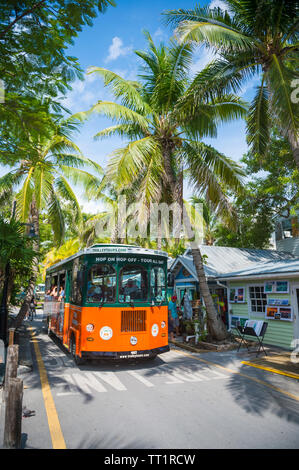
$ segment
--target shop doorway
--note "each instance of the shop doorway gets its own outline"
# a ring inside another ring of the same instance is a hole
[[[225,288],[218,287],[214,287],[210,289],[214,302],[215,307],[218,313],[220,314],[223,321],[227,328],[229,327],[228,311],[227,294],[227,289]]]

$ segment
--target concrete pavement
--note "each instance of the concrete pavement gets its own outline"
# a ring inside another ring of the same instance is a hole
[[[169,448],[182,448],[188,445],[188,435],[191,447],[210,448],[241,446],[250,447],[269,445],[268,433],[276,434],[279,428],[291,440],[284,445],[293,447],[297,444],[291,438],[297,430],[298,412],[297,381],[252,368],[241,363],[250,357],[246,351],[237,351],[195,353],[172,347],[172,351],[159,357],[154,364],[118,365],[105,364],[77,367],[70,356],[42,332],[41,311],[36,321],[25,323],[20,339],[20,362],[18,374],[24,381],[24,404],[31,409],[38,410],[35,418],[23,419],[23,448],[55,448],[51,439],[51,420],[46,411],[35,355],[37,346],[32,358],[33,347],[27,327],[36,328],[37,338],[41,354],[40,359],[44,363],[49,385],[61,424],[67,448],[78,448],[86,445],[82,435],[101,436],[101,445],[108,448],[126,446],[127,438],[122,437],[122,441],[108,442],[101,434],[104,428],[113,436],[118,428],[131,435],[130,448],[158,448],[160,444]],[[1,406],[0,433],[0,448],[3,442],[3,406]],[[169,425],[169,439],[164,440],[164,433],[156,435],[156,426],[166,431]],[[243,437],[245,423],[251,431],[247,442]],[[139,432],[140,439],[133,440],[135,429]],[[194,433],[200,437],[199,441],[191,441]],[[277,434],[272,446],[278,445]],[[219,437],[214,445],[212,435]],[[98,442],[94,442],[89,448],[99,446]],[[150,408],[144,407],[144,403],[151,403]],[[264,429],[258,424],[263,419]],[[179,427],[175,429],[176,418]]]

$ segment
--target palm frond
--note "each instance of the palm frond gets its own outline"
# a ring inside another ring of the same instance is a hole
[[[247,136],[248,144],[252,147],[253,152],[257,153],[262,156],[265,155],[270,138],[270,134],[269,130],[270,126],[270,121],[268,99],[268,92],[264,82],[264,77],[260,86],[256,87],[256,94],[254,98],[250,107],[248,116],[247,125]]]
[[[180,41],[187,42],[193,42],[202,43],[209,47],[213,48],[214,50],[226,52],[230,51],[239,51],[243,52],[247,50],[253,50],[255,46],[251,37],[249,37],[237,30],[224,24],[219,23],[209,19],[210,18],[205,18],[201,21],[183,21],[177,28],[176,33],[180,39]]]
[[[70,202],[75,215],[75,220],[76,224],[80,227],[82,223],[82,215],[79,203],[76,196],[71,187],[65,178],[61,175],[59,177],[55,179],[54,185],[56,189],[57,194],[62,198],[67,201]]]
[[[111,89],[115,97],[121,99],[121,104],[145,116],[151,112],[151,110],[147,103],[143,99],[139,92],[143,86],[138,82],[134,81],[126,80],[115,73],[109,70],[105,69],[101,67],[90,67],[88,70],[88,74],[94,73],[102,77],[104,81],[104,85]]]
[[[135,123],[141,127],[145,133],[148,129],[149,123],[148,119],[141,114],[122,105],[113,102],[105,101],[98,101],[90,110],[84,113],[80,113],[81,118],[84,119],[88,118],[92,113],[103,115],[116,122],[123,123]]]
[[[54,188],[49,197],[47,209],[48,211],[48,218],[53,230],[54,236],[54,240],[57,245],[60,246],[64,239],[65,227],[63,214],[59,200],[59,199],[55,193]]]
[[[118,185],[129,185],[136,179],[139,174],[147,165],[150,162],[152,153],[156,151],[157,147],[157,143],[154,138],[150,136],[136,141],[131,142],[125,147],[117,150],[112,153],[111,158],[108,164],[106,175],[109,181],[114,181],[118,187]]]
[[[34,190],[33,178],[34,174],[34,167],[31,167],[28,172],[28,174],[26,178],[22,188],[17,195],[16,199],[17,201],[16,210],[19,219],[23,222],[27,222],[29,211],[30,205],[32,201],[32,198]]]
[[[285,66],[281,60],[273,53],[271,65],[270,65],[266,76],[268,87],[270,92],[269,96],[271,109],[271,115],[278,117],[280,126],[285,133],[289,131],[293,133],[293,135],[298,135],[298,120],[299,116],[298,111],[298,105],[291,100],[292,93],[291,82],[296,76],[298,79],[298,74],[295,74],[293,70]]]
[[[96,134],[95,133],[94,139],[97,140],[113,136],[114,135],[120,136],[122,138],[136,139],[140,139],[144,135],[144,131],[143,130],[140,126],[136,124],[131,123],[129,124],[120,124],[106,128]]]
[[[209,194],[213,195],[213,190],[212,185],[215,184],[215,197],[211,198],[211,202],[216,205],[217,199],[216,197],[219,193],[221,187],[229,189],[237,193],[241,192],[243,188],[243,177],[245,176],[245,172],[239,164],[222,154],[212,147],[201,142],[192,142],[190,143],[184,143],[183,149],[185,162],[189,169],[190,179],[199,192],[205,191],[206,186]]]

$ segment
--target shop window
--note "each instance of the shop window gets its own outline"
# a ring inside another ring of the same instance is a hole
[[[250,286],[249,289],[249,295],[251,306],[251,312],[256,313],[265,313],[266,309],[267,301],[267,297],[265,292],[264,291],[264,286],[262,285],[257,285],[255,286]]]

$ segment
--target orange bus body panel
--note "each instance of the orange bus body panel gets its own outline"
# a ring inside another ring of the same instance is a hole
[[[50,328],[53,333],[60,338],[65,346],[69,347],[71,334],[73,331],[76,341],[76,352],[80,357],[82,352],[118,352],[148,350],[162,347],[168,345],[168,306],[136,307],[82,307],[69,304],[64,304],[64,317],[62,322],[61,317],[62,312],[60,309],[60,314],[54,311],[51,316],[50,323]],[[107,327],[113,331],[110,339],[104,339],[100,336],[101,328]],[[87,325],[93,325],[93,331],[87,331]],[[64,329],[61,332],[61,321]],[[131,343],[136,341],[136,345]]]

